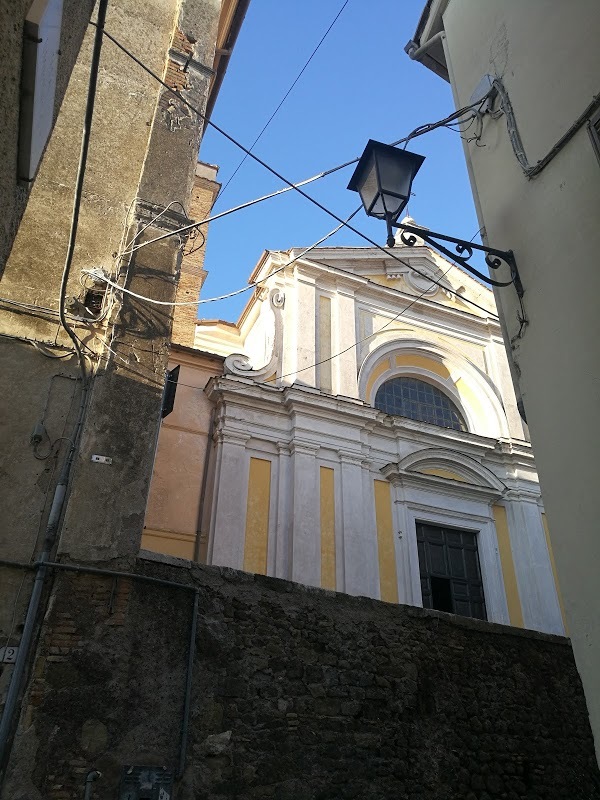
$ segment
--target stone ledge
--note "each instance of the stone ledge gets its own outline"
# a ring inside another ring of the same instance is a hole
[[[492,634],[530,638],[570,647],[570,639],[566,637],[457,615],[403,604],[393,604],[365,596],[355,596],[344,593],[298,583],[284,579],[241,571],[226,567],[204,565],[185,559],[149,551],[141,550],[138,557],[138,562],[152,562],[156,564],[180,569],[193,570],[190,576],[195,584],[207,579],[212,584],[216,578],[231,584],[245,584],[254,583],[263,588],[278,594],[312,595],[334,600],[348,607],[357,604],[363,607],[381,607],[387,613],[397,611],[410,617],[434,621],[448,625]],[[169,575],[170,579],[176,580],[177,576]]]

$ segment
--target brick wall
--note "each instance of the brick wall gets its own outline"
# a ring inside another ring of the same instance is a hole
[[[586,708],[568,640],[419,609],[348,596],[214,567],[183,567],[140,561],[139,570],[199,588],[199,613],[192,690],[192,707],[185,775],[176,787],[176,800],[270,798],[277,800],[326,800],[336,798],[415,800],[560,800],[599,800],[600,787]],[[86,771],[99,768],[103,775],[93,786],[93,800],[115,800],[122,765],[154,765],[177,770],[194,592],[107,577],[60,573],[55,584],[21,724],[2,798],[65,800],[81,798]]]
[[[203,269],[208,231],[208,225],[204,225],[191,235],[184,246],[180,279],[176,298],[178,302],[197,299],[207,274]],[[199,162],[196,171],[195,180],[190,202],[189,215],[192,220],[199,221],[209,216],[211,210],[220,186],[214,179],[218,168]],[[198,305],[176,307],[173,322],[173,343],[188,346],[194,346],[195,327],[198,315]]]

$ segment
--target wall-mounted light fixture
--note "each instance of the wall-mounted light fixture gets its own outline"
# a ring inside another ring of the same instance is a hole
[[[387,221],[387,245],[392,248],[396,243],[393,228],[400,228],[402,242],[408,246],[414,246],[418,237],[458,263],[481,280],[494,286],[503,287],[513,284],[520,298],[524,292],[512,250],[503,251],[417,227],[398,222],[400,215],[407,205],[410,198],[412,183],[424,160],[423,156],[370,139],[348,184],[348,189],[358,192],[367,215]],[[485,253],[485,262],[493,271],[504,265],[509,266],[511,281],[498,281],[484,274],[468,263],[476,251]],[[455,246],[454,252],[440,242],[448,242]]]

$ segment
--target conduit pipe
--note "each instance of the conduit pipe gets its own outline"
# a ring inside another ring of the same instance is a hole
[[[86,104],[81,151],[78,168],[77,182],[67,258],[65,264],[61,285],[60,319],[63,326],[72,339],[79,357],[82,380],[82,395],[78,418],[68,454],[63,465],[55,490],[46,528],[42,550],[27,611],[17,656],[12,672],[0,725],[0,770],[4,770],[8,761],[13,723],[30,653],[51,552],[56,541],[65,498],[80,432],[83,424],[88,390],[85,361],[78,342],[66,320],[64,310],[64,294],[74,247],[81,196],[91,129],[91,125],[96,92],[97,79],[108,0],[99,0],[97,23],[90,68],[90,77]]]
[[[0,566],[27,570],[36,569],[36,575],[32,600],[36,591],[41,595],[43,584],[49,570],[57,569],[63,571],[137,580],[142,582],[190,591],[194,593],[188,652],[188,658],[182,722],[178,774],[178,778],[182,778],[185,768],[190,716],[194,660],[196,653],[196,638],[199,607],[199,591],[197,587],[182,583],[129,572],[48,561],[47,558],[32,564],[4,559],[0,559]],[[19,649],[18,661],[25,650]],[[8,718],[3,714],[2,721]],[[21,642],[26,634],[24,630]],[[39,596],[37,601],[39,605]]]
[[[196,587],[194,596],[188,655],[188,660],[186,680],[186,685],[182,723],[178,776],[179,780],[184,775],[187,747],[191,701],[193,671],[194,662],[196,651],[196,638],[199,598],[199,591]]]
[[[445,31],[442,30],[430,38],[426,43],[419,47],[416,42],[410,40],[405,47],[405,51],[411,60],[418,60],[421,56],[429,51],[433,45],[442,40],[445,35]]]
[[[101,777],[101,773],[97,770],[92,770],[86,775],[85,783],[84,800],[90,800],[91,797],[92,785],[97,779]]]
[[[211,411],[208,431],[207,436],[207,445],[202,477],[201,485],[197,528],[194,549],[194,560],[199,563],[200,557],[201,541],[205,504],[205,499],[209,472],[209,468],[213,450],[213,446],[212,442],[214,431],[216,409],[214,406]]]

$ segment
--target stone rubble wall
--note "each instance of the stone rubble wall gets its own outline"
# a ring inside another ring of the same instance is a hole
[[[374,800],[466,800],[566,798],[589,800],[600,798],[600,782],[584,698],[568,640],[560,638],[301,586],[284,581],[220,568],[139,561],[139,571],[198,587],[199,610],[186,771],[174,794],[175,800],[270,798],[277,800],[321,800],[355,798]],[[128,580],[61,572],[56,579],[2,799],[7,800],[69,800],[83,796],[83,783],[90,768],[103,773],[93,788],[93,800],[114,800],[123,764],[154,765],[177,769],[194,592]]]

